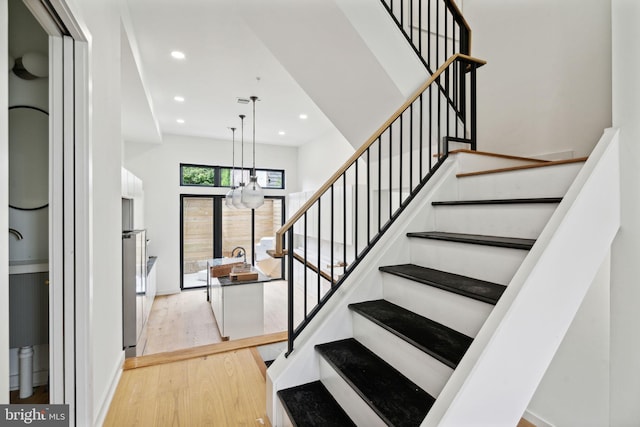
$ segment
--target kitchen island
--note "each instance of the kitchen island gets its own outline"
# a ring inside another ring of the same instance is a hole
[[[244,338],[254,336],[263,335],[264,331],[264,283],[272,280],[258,270],[258,278],[250,281],[234,281],[226,277],[212,277],[208,273],[207,284],[207,294],[221,335],[224,340]]]

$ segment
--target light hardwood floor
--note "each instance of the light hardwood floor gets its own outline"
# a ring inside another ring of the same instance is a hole
[[[141,339],[142,344],[138,352],[138,356],[167,352],[211,344],[218,343],[222,341],[211,307],[206,300],[206,291],[202,289],[194,289],[171,295],[157,296],[154,301],[149,318]],[[286,281],[281,280],[264,283],[264,335],[283,331],[287,329],[286,313],[287,307]]]
[[[252,349],[247,348],[239,350],[176,362],[124,371],[122,375],[105,421],[104,426],[109,427],[160,426],[217,426],[270,426],[266,413],[266,390],[264,370]]]

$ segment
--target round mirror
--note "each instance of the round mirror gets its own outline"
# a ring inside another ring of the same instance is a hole
[[[14,208],[21,209],[38,209],[48,205],[48,160],[49,132],[48,113],[38,108],[26,106],[9,107],[9,205]]]

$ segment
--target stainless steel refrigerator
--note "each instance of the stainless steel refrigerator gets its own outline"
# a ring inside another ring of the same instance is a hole
[[[123,347],[126,357],[136,357],[136,346],[139,340],[145,319],[144,314],[145,308],[147,271],[146,230],[123,231],[122,240],[122,271],[123,275],[122,284],[123,310]]]

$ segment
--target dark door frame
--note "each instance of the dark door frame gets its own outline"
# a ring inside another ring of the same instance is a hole
[[[206,285],[184,288],[184,217],[183,213],[184,205],[184,199],[192,197],[203,198],[211,198],[213,205],[213,225],[214,229],[213,236],[213,254],[214,258],[222,257],[222,206],[224,201],[225,195],[182,193],[180,196],[179,208],[180,246],[179,268],[180,272],[180,290],[200,289],[206,287]],[[286,203],[285,196],[265,196],[265,199],[272,199],[281,200],[282,205],[281,220],[282,225],[285,221]],[[251,241],[255,243],[255,211],[252,209],[251,222]],[[284,278],[284,259],[282,259],[281,272],[280,280]],[[255,250],[252,250],[252,263],[255,264]]]

